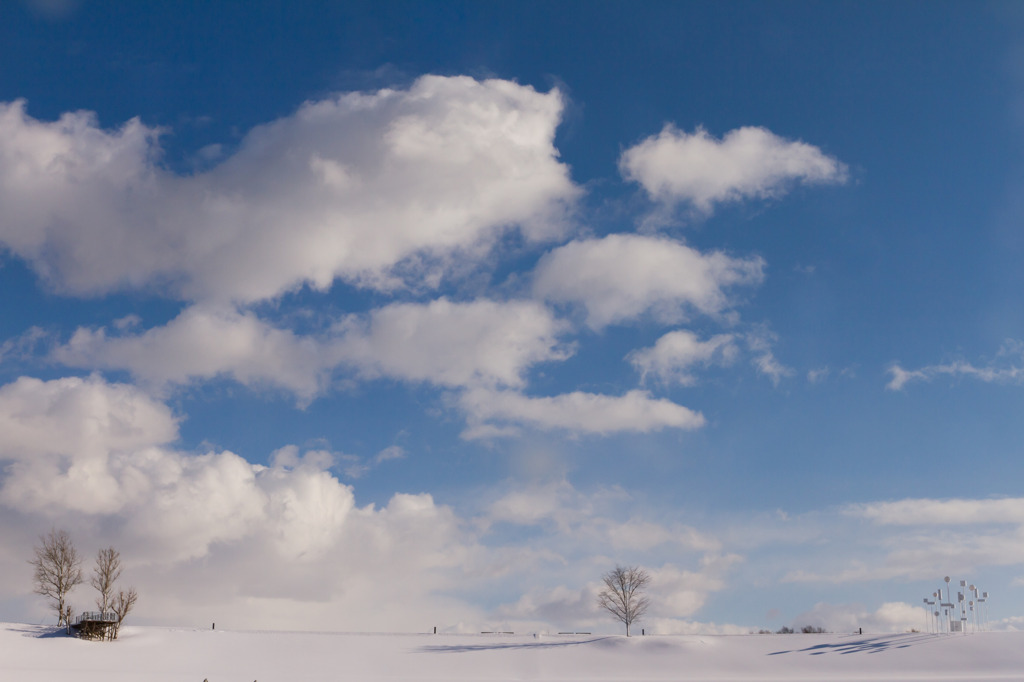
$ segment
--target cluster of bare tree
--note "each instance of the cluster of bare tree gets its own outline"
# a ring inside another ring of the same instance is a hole
[[[822,627],[818,626],[804,625],[799,631],[802,634],[818,634],[825,633],[828,631]],[[783,626],[778,630],[773,633],[771,630],[763,629],[759,630],[757,634],[794,634],[798,631],[787,626]]]
[[[68,601],[69,593],[83,581],[82,560],[67,531],[54,529],[40,538],[41,544],[34,548],[34,558],[29,562],[34,568],[35,593],[48,598],[58,617],[58,625],[64,625],[71,629],[72,607]],[[116,583],[123,571],[119,552],[113,546],[98,551],[90,583],[100,594],[95,603],[101,615],[99,621],[110,624],[99,629],[104,639],[116,639],[121,625],[138,600],[136,588],[116,589]]]

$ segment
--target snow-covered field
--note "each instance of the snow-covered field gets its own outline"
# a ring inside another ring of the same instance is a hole
[[[116,682],[120,681],[233,682],[298,682],[324,680],[743,680],[1024,680],[1024,633],[1009,632],[943,636],[923,634],[853,635],[646,636],[627,639],[621,636],[368,634],[218,631],[126,626],[119,641],[112,643],[83,641],[55,634],[52,627],[0,623],[0,679],[21,682]]]

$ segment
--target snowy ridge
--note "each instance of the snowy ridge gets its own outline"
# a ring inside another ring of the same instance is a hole
[[[84,682],[154,681],[217,682],[283,682],[333,680],[678,680],[1020,680],[1024,666],[1024,633],[1007,632],[944,636],[919,633],[872,635],[821,634],[803,635],[685,635],[636,637],[580,635],[359,634],[355,633],[222,631],[155,627],[125,627],[119,641],[105,644],[66,637],[55,627],[0,623],[0,679],[22,682],[55,682],[68,679]]]

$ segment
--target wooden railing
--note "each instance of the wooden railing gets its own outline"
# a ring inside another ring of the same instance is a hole
[[[86,622],[103,623],[116,623],[118,619],[117,614],[113,612],[84,612],[76,617],[71,625],[79,625]]]

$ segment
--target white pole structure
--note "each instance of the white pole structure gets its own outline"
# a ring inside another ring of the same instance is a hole
[[[988,618],[989,610],[988,606],[989,594],[988,592],[982,592],[982,598],[981,600],[984,604],[983,621],[983,627],[986,631],[988,628]]]
[[[960,622],[960,629],[963,634],[966,634],[966,625],[967,621],[966,610],[966,598],[964,592],[958,592],[958,605],[960,614],[959,618]]]
[[[989,627],[989,593],[981,591],[977,585],[969,584],[967,580],[958,580],[961,589],[956,592],[956,601],[953,600],[952,579],[948,575],[942,579],[946,586],[944,592],[941,586],[931,594],[931,600],[926,596],[922,602],[930,612],[929,629],[934,626],[936,634],[942,633],[949,634],[958,632],[964,634],[987,631]]]
[[[956,600],[961,608],[961,629],[966,636],[967,632],[967,581],[961,581],[961,588],[964,592],[956,592]]]
[[[977,590],[975,584],[968,585],[969,594],[972,598],[969,602],[970,614],[972,629],[976,633],[978,630],[975,606],[977,597]]]
[[[946,602],[943,603],[946,617],[946,633],[952,633],[952,615],[950,611],[952,608],[950,586],[950,577],[945,575],[944,580],[946,584]]]

